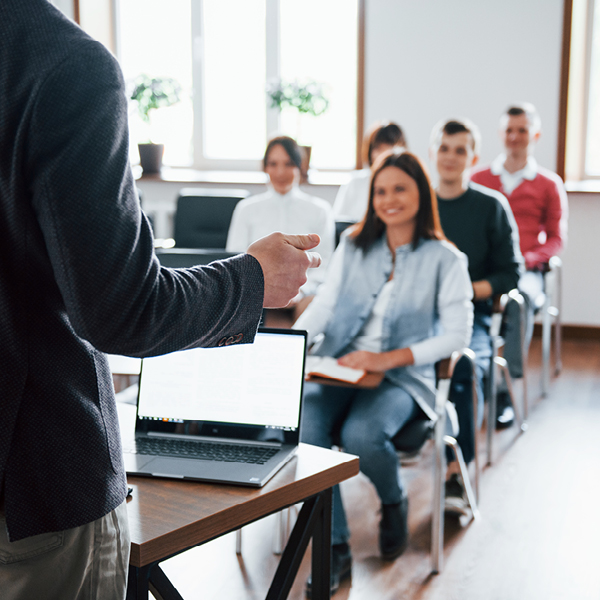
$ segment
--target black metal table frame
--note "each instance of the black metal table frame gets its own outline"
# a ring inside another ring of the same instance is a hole
[[[332,487],[305,499],[267,594],[266,600],[285,600],[288,596],[311,538],[313,539],[312,552],[312,599],[317,600],[330,600],[330,594]],[[231,532],[227,531],[197,545],[191,546],[160,560],[141,567],[130,565],[126,600],[148,600],[148,594],[151,588],[157,592],[163,600],[184,600],[158,564],[162,561]],[[246,526],[255,520],[240,525]]]

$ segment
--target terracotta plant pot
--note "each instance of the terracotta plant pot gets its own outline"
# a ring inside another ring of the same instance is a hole
[[[308,179],[308,173],[309,167],[312,148],[311,146],[302,146],[301,144],[300,148],[302,152],[302,159],[300,173],[300,183],[306,183]]]
[[[160,173],[162,165],[162,161],[164,150],[164,144],[143,143],[145,144],[138,144],[139,155],[143,173],[150,174]]]

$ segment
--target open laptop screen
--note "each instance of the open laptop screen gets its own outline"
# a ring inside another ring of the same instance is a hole
[[[297,431],[299,427],[306,340],[305,332],[293,330],[260,330],[253,344],[234,345],[216,348],[186,350],[143,360],[138,401],[138,430],[141,421],[145,422],[143,429],[147,431],[173,431],[182,430],[165,425],[187,423],[236,425],[244,427],[277,429],[281,431]],[[211,430],[223,435],[224,430],[212,426]]]

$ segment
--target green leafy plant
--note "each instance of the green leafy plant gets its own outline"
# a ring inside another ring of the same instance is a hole
[[[161,108],[168,107],[178,103],[181,99],[182,91],[180,84],[174,79],[166,77],[151,77],[146,74],[140,74],[133,82],[133,90],[129,98],[137,103],[138,114],[145,123],[150,124],[150,115],[151,111]]]
[[[292,81],[287,81],[280,79],[270,82],[267,86],[267,96],[271,102],[271,108],[278,108],[280,111],[287,107],[297,110],[299,114],[309,114],[314,116],[318,116],[324,113],[329,107],[329,101],[324,90],[323,84],[313,81],[298,82],[298,80]]]

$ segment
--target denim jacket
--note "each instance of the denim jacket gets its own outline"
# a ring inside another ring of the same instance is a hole
[[[338,256],[337,265],[341,264],[343,273],[335,306],[323,330],[324,339],[316,351],[317,355],[339,357],[351,351],[353,342],[370,316],[378,295],[394,269],[393,285],[390,300],[384,317],[381,352],[407,347],[413,349],[416,364],[387,371],[386,376],[390,381],[403,388],[414,398],[429,417],[434,418],[435,390],[435,362],[468,345],[472,327],[471,285],[467,270],[465,256],[447,241],[421,240],[415,249],[409,244],[396,248],[395,266],[384,234],[364,253],[345,235],[337,251],[343,254],[343,261]],[[444,313],[453,310],[441,332],[440,321],[441,291],[447,278],[452,278],[453,297],[449,305],[443,308]],[[315,320],[311,318],[311,310],[319,312],[318,296],[295,326],[308,329]],[[429,345],[427,356],[433,358],[429,362],[419,365],[417,347],[426,340]],[[446,332],[445,342],[436,350],[431,339]]]

